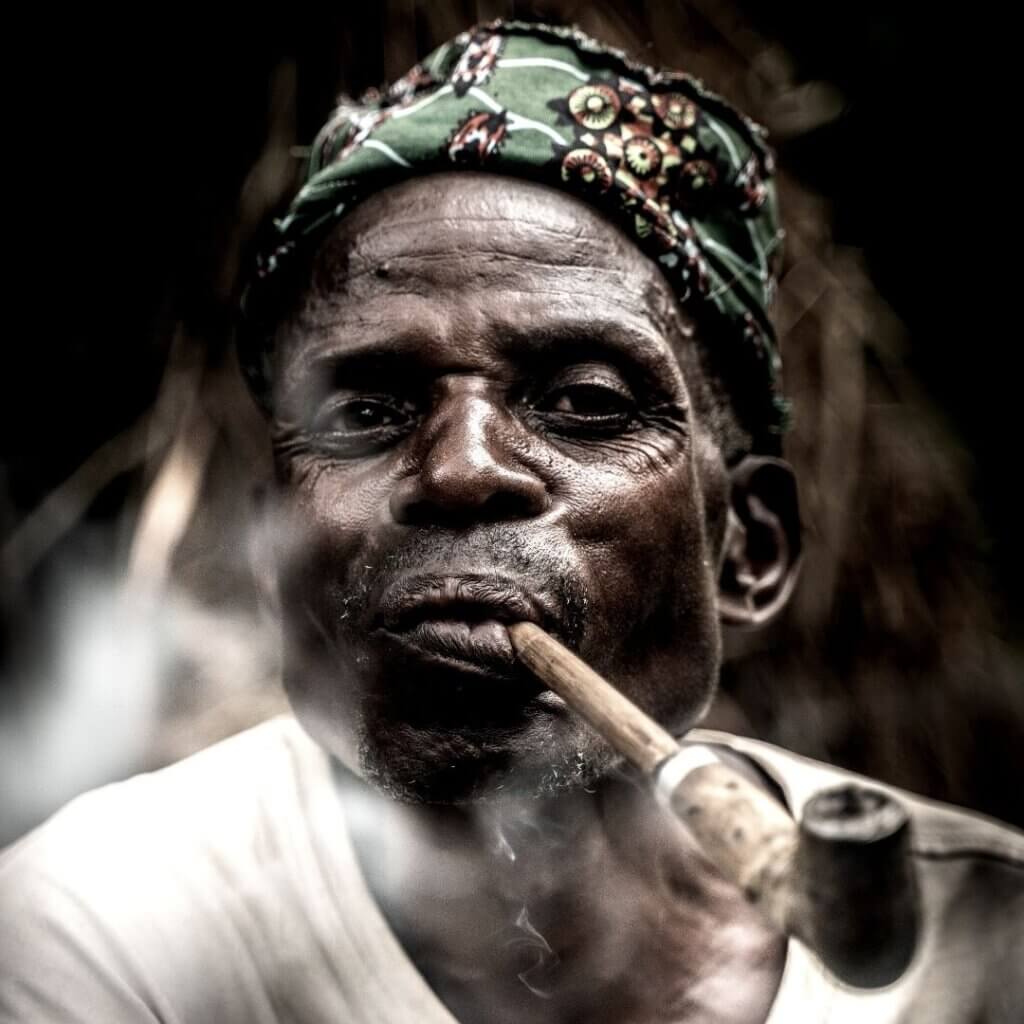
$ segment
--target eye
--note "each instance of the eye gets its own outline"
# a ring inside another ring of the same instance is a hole
[[[617,375],[588,373],[584,378],[582,374],[572,374],[551,386],[532,403],[533,412],[541,417],[548,427],[559,432],[580,435],[605,435],[623,432],[630,428],[636,417],[637,409],[636,402],[630,389]]]
[[[318,418],[317,429],[343,432],[375,429],[395,425],[408,419],[408,412],[378,398],[358,398],[344,401],[333,406]]]
[[[540,411],[547,411],[582,417],[604,417],[630,414],[633,404],[628,397],[609,387],[593,384],[574,384],[558,388],[546,395],[535,407]]]
[[[360,395],[339,398],[329,402],[314,416],[310,430],[324,445],[347,455],[369,454],[392,443],[402,436],[415,420],[416,409],[413,403],[390,396],[375,396]]]

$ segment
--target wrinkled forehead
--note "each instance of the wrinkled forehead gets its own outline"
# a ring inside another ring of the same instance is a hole
[[[399,184],[366,201],[337,225],[315,254],[307,286],[280,340],[275,389],[280,396],[292,391],[312,367],[330,364],[341,357],[399,350],[413,362],[464,369],[500,350],[561,355],[609,354],[664,382],[683,383],[678,350],[693,328],[656,266],[620,230],[584,204],[543,185],[494,175],[440,174]]]
[[[665,336],[691,333],[692,325],[656,266],[622,231],[583,202],[548,187],[525,181],[464,172],[435,175],[403,183],[370,197],[336,227],[316,253],[309,287],[299,309],[298,326],[312,328],[329,320],[331,311],[365,314],[378,297],[419,296],[426,301],[439,299],[500,314],[528,305],[537,319],[612,315]],[[377,312],[399,312],[393,302]]]

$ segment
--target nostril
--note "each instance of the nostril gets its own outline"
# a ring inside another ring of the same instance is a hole
[[[529,518],[544,513],[549,504],[547,487],[543,481],[531,473],[517,470],[504,469],[490,473],[468,472],[463,475],[421,472],[400,482],[391,496],[390,504],[394,521],[414,525],[452,525]]]
[[[485,500],[477,511],[477,518],[488,521],[498,521],[506,519],[527,518],[537,514],[543,510],[543,503],[538,504],[533,493],[511,492],[506,491],[495,493]]]
[[[441,502],[422,496],[402,502],[396,510],[395,519],[407,525],[439,525],[456,526],[484,522],[495,522],[526,518],[537,515],[545,509],[546,503],[538,503],[532,496],[507,492],[495,492],[481,502],[472,504],[464,503]]]
[[[523,459],[522,444],[511,440],[514,426],[495,411],[492,403],[474,395],[459,395],[441,408],[437,415],[424,426],[415,472],[398,484],[391,498],[392,515],[397,522],[445,525],[530,517],[543,513],[549,505],[546,481]]]

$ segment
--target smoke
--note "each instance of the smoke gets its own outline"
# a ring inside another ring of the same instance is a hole
[[[14,838],[28,824],[37,822],[76,793],[117,777],[144,761],[151,744],[162,699],[161,674],[166,667],[169,651],[166,620],[158,619],[137,603],[122,600],[109,584],[94,579],[69,582],[54,628],[58,644],[45,669],[36,668],[37,677],[5,689],[26,694],[21,714],[0,717],[0,842]]]
[[[515,927],[523,935],[512,939],[506,944],[510,947],[521,946],[530,951],[536,951],[536,961],[533,966],[517,974],[518,978],[533,995],[550,1000],[552,993],[539,987],[534,979],[540,979],[546,971],[557,966],[561,961],[542,934],[531,924],[527,908],[523,906],[515,920]]]
[[[339,767],[338,780],[349,832],[371,892],[413,962],[457,1019],[485,1019],[494,1024],[514,1024],[537,1016],[584,1020],[647,1019],[663,1013],[679,1020],[710,1007],[725,1020],[748,1019],[773,989],[783,947],[736,890],[712,871],[683,825],[658,806],[644,784],[631,774],[615,774],[593,792],[576,791],[545,798],[511,796],[462,807],[426,807],[392,801]]]
[[[275,697],[279,643],[277,627],[251,611],[207,605],[178,587],[160,592],[127,585],[121,577],[83,574],[80,565],[67,565],[59,576],[61,596],[43,628],[45,650],[18,668],[9,668],[0,706],[0,846],[10,842],[83,791],[174,760],[246,724],[235,709],[248,705],[245,717],[254,720],[283,705]],[[218,715],[230,720],[218,728]]]

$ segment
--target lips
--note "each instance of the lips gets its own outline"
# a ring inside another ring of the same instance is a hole
[[[454,576],[419,576],[396,581],[385,590],[379,602],[376,633],[399,648],[404,655],[456,669],[472,671],[504,677],[521,676],[506,628],[511,622],[530,621],[550,627],[558,620],[543,601],[529,594],[511,578],[499,576],[470,574]]]

